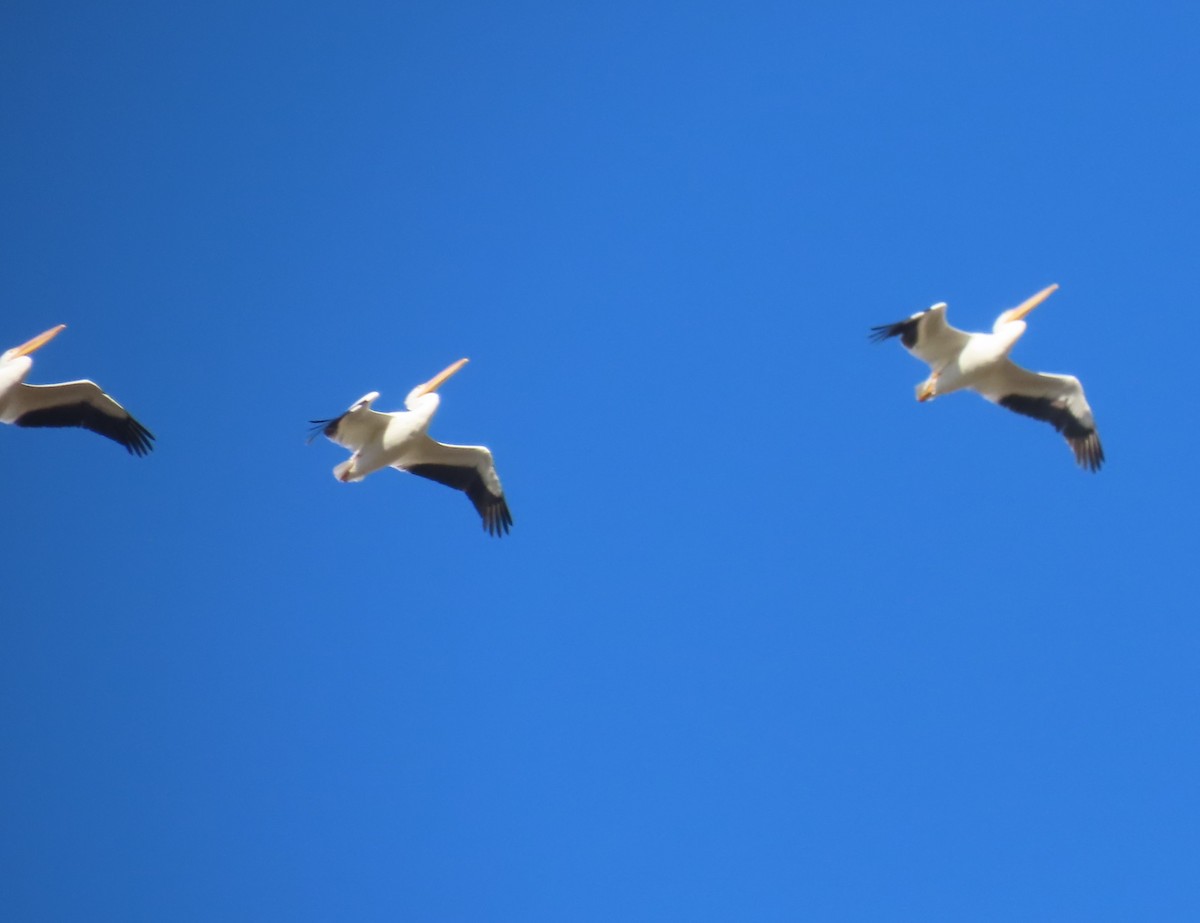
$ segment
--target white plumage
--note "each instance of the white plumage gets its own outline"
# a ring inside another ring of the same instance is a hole
[[[95,383],[87,379],[51,385],[28,385],[23,383],[32,366],[30,354],[43,346],[64,329],[66,325],[59,325],[0,355],[0,423],[14,424],[21,427],[82,427],[118,442],[132,454],[145,456],[152,448],[153,435]]]
[[[997,318],[991,333],[968,333],[951,326],[945,320],[946,303],[939,303],[900,322],[872,328],[875,342],[898,336],[908,351],[931,366],[931,376],[917,387],[917,399],[922,402],[962,389],[972,389],[990,401],[1019,413],[1050,423],[1065,437],[1081,467],[1097,472],[1105,458],[1092,413],[1078,379],[1073,376],[1032,372],[1012,362],[1008,355],[1027,327],[1023,318],[1059,287],[1053,284]]]
[[[484,529],[494,536],[506,534],[512,525],[512,519],[490,452],[486,447],[442,444],[425,433],[441,401],[436,389],[469,361],[462,359],[448,367],[432,379],[414,388],[405,399],[406,411],[382,412],[373,410],[371,405],[379,396],[378,391],[367,394],[336,419],[310,421],[317,425],[313,435],[322,433],[335,443],[352,451],[351,457],[333,468],[334,477],[343,482],[355,482],[382,468],[391,467],[430,479],[464,492],[482,517]]]

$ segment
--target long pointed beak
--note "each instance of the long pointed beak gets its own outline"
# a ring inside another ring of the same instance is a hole
[[[67,325],[61,324],[44,332],[15,348],[13,352],[14,357],[27,355],[37,350],[47,343],[61,332]]]
[[[418,388],[419,395],[423,395],[434,391],[470,361],[466,358],[463,358],[449,366],[441,372]]]
[[[1029,313],[1043,302],[1055,291],[1059,288],[1058,284],[1052,284],[1031,297],[1017,307],[1008,312],[1010,320],[1021,320]]]

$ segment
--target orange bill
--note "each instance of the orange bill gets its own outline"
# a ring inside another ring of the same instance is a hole
[[[27,355],[35,351],[47,343],[65,328],[66,324],[61,324],[42,333],[19,346],[14,351],[14,356],[22,356]]]
[[[419,387],[419,394],[423,395],[437,390],[443,383],[460,370],[470,360],[463,358],[449,366],[430,380]]]
[[[1018,320],[1022,319],[1029,313],[1043,302],[1055,291],[1059,288],[1058,284],[1052,284],[1031,297],[1017,307],[1008,312],[1010,320]]]

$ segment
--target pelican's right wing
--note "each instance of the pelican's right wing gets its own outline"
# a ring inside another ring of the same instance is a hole
[[[81,427],[118,442],[132,454],[142,456],[151,451],[154,436],[126,410],[95,383],[88,379],[49,385],[18,384],[9,392],[0,421],[24,427]]]
[[[1105,458],[1092,413],[1079,380],[1075,376],[1032,372],[1007,359],[974,388],[985,398],[1017,413],[1050,423],[1068,442],[1080,467],[1094,472],[1099,470]]]
[[[484,529],[495,537],[508,533],[513,521],[489,450],[482,446],[464,446],[443,444],[425,435],[409,457],[394,467],[429,479],[464,492],[482,517]]]

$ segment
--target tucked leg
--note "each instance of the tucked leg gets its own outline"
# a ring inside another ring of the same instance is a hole
[[[916,395],[917,402],[925,402],[932,399],[936,396],[937,384],[939,376],[939,372],[933,372],[929,378],[924,382],[917,386]]]

